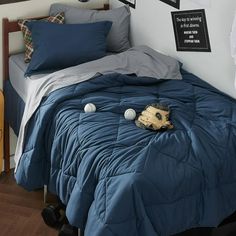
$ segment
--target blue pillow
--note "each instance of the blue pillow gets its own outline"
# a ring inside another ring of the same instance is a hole
[[[24,76],[29,76],[33,74],[49,72],[61,69],[98,59],[106,55],[106,38],[113,22],[106,21],[83,24],[62,24],[62,25],[46,22],[31,21],[27,23],[27,26],[30,30],[32,34],[32,41],[34,46],[34,50],[31,61]]]

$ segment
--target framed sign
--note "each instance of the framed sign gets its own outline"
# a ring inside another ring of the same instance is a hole
[[[27,0],[0,0],[0,5],[3,4],[16,3],[16,2],[29,1]]]
[[[180,0],[159,0],[169,5],[178,9],[180,8]]]
[[[136,4],[136,0],[119,0],[119,1],[124,3],[127,4],[133,8],[135,8]]]
[[[210,52],[211,50],[208,32],[206,18],[204,9],[197,9],[199,10],[180,11],[176,12],[172,12],[172,18],[175,37],[177,51],[193,51]]]

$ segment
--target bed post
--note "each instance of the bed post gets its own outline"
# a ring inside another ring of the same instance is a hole
[[[3,49],[2,47],[3,53],[3,80],[2,78],[3,93],[4,95],[4,81],[9,79],[9,34],[9,28],[8,30],[9,20],[6,18],[5,17],[2,21],[3,35]],[[10,149],[9,124],[4,115],[4,169],[6,173],[9,173],[10,171]],[[4,106],[6,110],[6,99],[4,99],[5,103]]]

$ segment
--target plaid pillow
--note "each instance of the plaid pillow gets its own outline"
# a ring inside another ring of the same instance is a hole
[[[26,25],[27,21],[28,22],[33,20],[24,19],[18,21],[18,25],[19,25],[23,34],[23,36],[25,47],[25,57],[24,59],[26,63],[30,62],[33,53],[33,49],[32,36],[30,31]],[[44,21],[61,24],[63,24],[65,20],[64,13],[65,12],[60,12],[62,13],[59,13],[54,16],[50,16],[46,18],[40,20]]]

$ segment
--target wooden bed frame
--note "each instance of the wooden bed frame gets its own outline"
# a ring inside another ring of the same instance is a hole
[[[3,87],[3,95],[4,93],[4,82],[5,80],[9,80],[9,58],[10,54],[9,45],[9,34],[11,33],[20,31],[20,28],[18,24],[18,20],[9,21],[9,19],[7,18],[3,18],[2,22],[3,38]],[[4,116],[4,171],[7,173],[11,172],[10,171],[10,140],[9,125],[8,121],[7,121]],[[101,8],[96,8],[96,10],[108,10],[109,8],[109,4],[103,4],[105,5]],[[41,19],[46,17],[48,16],[41,16],[43,17],[29,18],[32,19]]]

